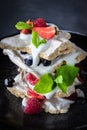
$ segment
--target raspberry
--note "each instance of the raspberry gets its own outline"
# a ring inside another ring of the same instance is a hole
[[[33,74],[29,73],[26,77],[26,78],[30,83],[31,85],[35,85],[38,81],[39,79],[35,76]]]
[[[39,99],[40,100],[45,100],[45,96],[40,95],[33,91],[34,90],[28,89],[27,94],[32,97],[35,98]]]
[[[34,98],[29,98],[28,100],[27,98],[26,105],[24,108],[24,113],[32,115],[33,114],[37,114],[41,112],[42,110],[42,104],[38,99]]]
[[[46,21],[42,18],[38,18],[33,21],[34,27],[46,27],[47,25],[46,26]]]

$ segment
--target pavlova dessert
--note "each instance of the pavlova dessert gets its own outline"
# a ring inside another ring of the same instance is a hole
[[[23,109],[25,113],[30,114],[36,114],[41,112],[42,111],[48,112],[54,114],[62,113],[66,113],[70,107],[70,105],[74,103],[75,101],[79,96],[84,97],[84,93],[79,89],[76,89],[75,86],[82,83],[79,76],[80,68],[76,65],[86,58],[87,53],[83,50],[70,41],[71,36],[70,33],[62,31],[54,24],[46,22],[47,21],[42,18],[38,18],[33,20],[29,20],[25,22],[19,21],[15,26],[20,32],[19,34],[5,38],[0,41],[0,46],[3,50],[3,53],[9,57],[12,62],[18,66],[18,73],[14,79],[9,78],[5,79],[5,85],[9,91],[17,97],[21,97],[23,99],[22,102]]]

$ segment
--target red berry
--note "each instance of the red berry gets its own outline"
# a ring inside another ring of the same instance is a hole
[[[31,30],[27,29],[23,29],[19,32],[25,34],[30,34],[31,32]]]
[[[46,27],[47,25],[46,26],[46,21],[42,18],[38,18],[33,21],[34,27]]]
[[[34,31],[38,33],[41,37],[46,39],[50,39],[55,35],[56,31],[55,27],[34,27],[33,30]]]
[[[40,95],[33,91],[34,90],[28,89],[27,94],[32,97],[35,98],[43,100],[45,99],[45,96]]]
[[[77,98],[78,97],[77,92],[72,93],[69,97],[65,97],[65,99],[67,99],[75,101]]]
[[[33,74],[29,73],[26,77],[26,78],[29,82],[31,85],[35,85],[38,81],[39,79],[35,76]]]
[[[27,114],[32,114],[30,115],[34,114],[37,114],[41,112],[42,110],[42,104],[38,99],[34,98],[29,98],[28,100],[27,98],[26,105],[24,108],[24,112]]]

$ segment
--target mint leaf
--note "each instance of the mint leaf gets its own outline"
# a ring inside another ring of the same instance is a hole
[[[37,48],[40,44],[42,44],[46,43],[46,40],[44,39],[40,39],[40,38],[37,32],[32,31],[32,41],[33,45]]]
[[[60,88],[63,92],[66,92],[67,88],[68,87],[73,84],[75,77],[76,77],[79,71],[79,68],[76,67],[71,65],[63,65],[63,66],[61,66],[60,68],[57,69],[57,71],[56,71],[56,77],[55,77],[55,80],[54,80],[57,84],[59,88]],[[60,79],[61,77],[60,76],[62,76],[62,82],[60,82]],[[60,77],[60,78],[59,77]]]
[[[53,90],[54,88],[53,83],[54,85],[54,82],[51,74],[47,73],[49,74],[46,74],[42,75],[40,79],[36,84],[34,88],[34,89],[37,93],[44,94],[45,94]]]
[[[37,49],[39,41],[39,37],[37,33],[33,31],[32,32],[32,42],[33,44]]]
[[[34,89],[37,93],[44,94],[51,92],[57,85],[65,94],[67,90],[67,87],[71,86],[73,83],[79,71],[79,68],[71,65],[64,65],[60,67],[56,70],[56,74],[54,79],[51,74],[47,73],[49,74],[46,74],[42,75],[40,79],[36,84],[34,88]]]
[[[63,79],[62,75],[59,75],[59,77],[58,75],[54,81],[57,83],[63,83]]]
[[[61,82],[63,83],[58,83],[58,86],[65,94],[67,90],[67,86],[65,82]]]
[[[20,21],[18,22],[17,23],[15,26],[18,30],[27,29],[32,29],[32,26],[28,24],[25,22]]]
[[[46,43],[46,39],[42,39],[39,41],[39,45],[42,44]]]

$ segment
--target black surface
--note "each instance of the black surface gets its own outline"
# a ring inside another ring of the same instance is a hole
[[[2,37],[13,34],[18,31],[15,29],[15,25],[17,21],[21,20],[25,21],[28,19],[33,19],[38,17],[42,17],[46,19],[48,21],[54,23],[58,25],[60,29],[66,30],[70,30],[75,32],[79,32],[85,34],[87,34],[87,0],[0,0],[0,37]]]
[[[19,130],[17,129],[26,130],[75,130],[87,129],[87,84],[86,82],[83,86],[85,93],[86,98],[86,102],[84,104],[80,103],[76,103],[71,106],[68,113],[65,114],[53,115],[45,113],[44,112],[37,115],[29,116],[31,115],[25,115],[21,106],[21,99],[16,97],[8,92],[4,86],[3,83],[4,78],[9,77],[14,77],[17,73],[17,66],[16,66],[10,61],[8,57],[3,55],[2,52],[2,50],[0,50],[0,130],[12,129]],[[87,45],[86,47],[87,40],[87,36],[79,34],[73,33],[72,31],[71,36],[72,36],[71,41],[75,42],[78,45],[86,51],[87,51]],[[4,100],[1,100],[2,99]]]

